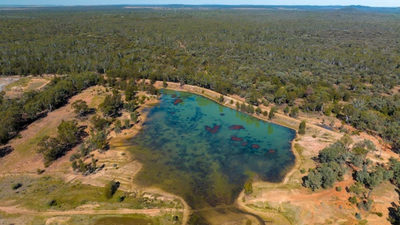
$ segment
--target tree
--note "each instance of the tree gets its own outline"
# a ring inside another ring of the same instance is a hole
[[[322,184],[322,177],[321,173],[316,170],[312,170],[307,176],[303,177],[303,185],[308,188],[310,188],[314,191],[320,188]]]
[[[42,153],[44,155],[45,163],[44,163],[46,167],[50,165],[52,161],[53,161],[65,154],[65,148],[61,145],[59,140],[56,138],[46,136],[42,138],[38,144],[39,150],[38,148],[38,153]]]
[[[290,109],[291,108],[287,105],[284,109],[285,110],[283,110],[285,115],[287,115],[289,113]]]
[[[320,169],[322,183],[321,184],[322,187],[325,188],[332,187],[334,183],[336,180],[336,176],[334,172],[330,167],[326,166],[322,166]]]
[[[224,102],[224,96],[222,95],[220,95],[219,100],[219,102],[222,102],[220,103]]]
[[[106,184],[105,188],[105,192],[104,193],[106,198],[108,199],[112,198],[115,193],[119,187],[120,186],[120,182],[116,182],[113,180]]]
[[[74,113],[77,114],[77,117],[82,117],[84,116],[90,111],[88,106],[86,102],[87,101],[80,100],[78,100],[71,104],[71,106],[74,110]]]
[[[257,107],[255,111],[257,115],[260,115],[262,112],[261,108],[259,107]]]
[[[299,108],[296,106],[295,106],[291,108],[289,115],[290,117],[297,118],[299,113]]]
[[[77,133],[78,135],[78,131],[77,120],[67,121],[62,120],[61,124],[58,127],[58,136],[62,144],[72,146],[76,144],[78,140]]]
[[[99,109],[104,113],[102,114],[106,117],[111,116],[116,116],[119,110],[122,106],[123,105],[122,102],[120,94],[116,92],[114,92],[113,95],[107,95],[104,101],[104,102],[99,105]]]
[[[274,117],[275,119],[275,114],[278,110],[277,107],[272,107],[269,113],[269,120],[273,119]]]
[[[331,145],[327,147],[320,151],[318,158],[323,163],[336,162],[339,164],[343,164],[346,160],[348,156],[346,153],[346,150],[342,143],[338,142],[336,142]]]
[[[128,84],[125,90],[125,101],[129,102],[130,101],[134,99],[137,91],[137,87],[136,85],[129,83],[131,84]]]
[[[115,132],[117,133],[121,133],[121,129],[122,125],[120,120],[116,120],[115,125]]]
[[[135,124],[138,122],[139,113],[136,111],[134,111],[134,112],[130,114],[131,121]]]
[[[244,186],[244,193],[247,195],[252,194],[250,193],[254,193],[253,192],[252,180],[248,180],[248,182],[247,180]]]
[[[298,133],[303,135],[304,133],[305,135],[306,123],[304,120],[300,123],[299,128],[299,129]]]

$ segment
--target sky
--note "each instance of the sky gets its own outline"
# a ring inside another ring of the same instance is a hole
[[[212,4],[235,5],[359,5],[379,7],[400,7],[400,0],[327,0],[323,1],[319,0],[253,0],[0,0],[0,5],[105,5],[128,4],[136,5],[137,4],[192,4],[196,5],[203,4]]]

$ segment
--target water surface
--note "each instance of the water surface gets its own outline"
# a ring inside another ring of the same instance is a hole
[[[291,129],[263,121],[229,108],[220,105],[204,97],[189,93],[164,90],[159,104],[151,109],[141,132],[130,141],[132,152],[144,165],[136,179],[142,185],[159,187],[166,191],[182,196],[193,209],[200,209],[233,205],[232,204],[243,189],[244,183],[250,179],[259,179],[272,182],[278,182],[282,180],[286,172],[294,165],[295,157],[291,150],[291,142],[295,136],[295,131]]]

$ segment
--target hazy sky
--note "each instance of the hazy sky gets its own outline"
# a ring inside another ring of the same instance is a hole
[[[243,4],[250,5],[359,5],[372,6],[395,7],[400,7],[400,0],[328,0],[324,1],[318,0],[302,0],[298,1],[294,0],[0,0],[0,5],[100,5],[123,4],[214,4],[237,5]]]

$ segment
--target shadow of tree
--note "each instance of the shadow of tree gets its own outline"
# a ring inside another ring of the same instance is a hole
[[[400,225],[400,205],[394,202],[391,203],[391,205],[393,206],[388,208],[389,214],[389,218],[386,219],[392,224],[395,225]],[[400,194],[400,190],[398,189],[396,189],[396,191],[399,195]]]
[[[9,146],[5,146],[1,148],[0,149],[0,157],[3,157],[9,154],[14,150],[13,147]]]

